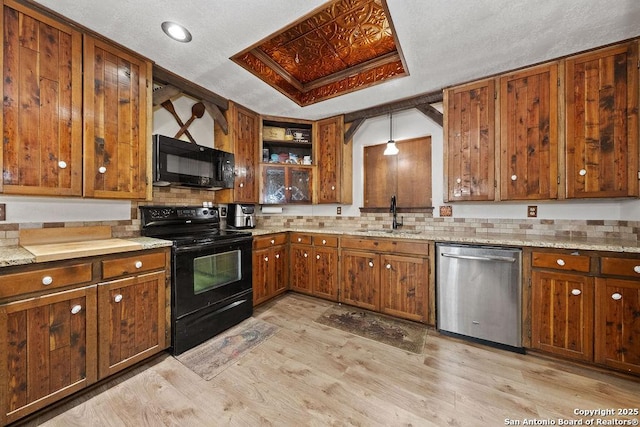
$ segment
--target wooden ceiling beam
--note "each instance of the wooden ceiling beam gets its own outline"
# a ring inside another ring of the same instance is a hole
[[[419,95],[418,96],[388,103],[361,110],[356,111],[344,114],[344,119],[345,123],[352,122],[358,119],[365,119],[414,108],[427,104],[442,102],[443,98],[443,94],[442,91],[435,92]]]
[[[196,99],[209,102],[219,107],[221,110],[226,111],[229,107],[229,100],[188,80],[161,67],[154,63],[153,68],[153,80],[158,82],[164,85],[168,85],[180,88],[181,92]]]
[[[431,119],[435,122],[441,127],[443,126],[443,113],[442,113],[429,104],[424,104],[420,105],[417,105],[415,108]]]

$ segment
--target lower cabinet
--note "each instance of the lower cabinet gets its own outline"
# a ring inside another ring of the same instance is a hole
[[[343,237],[341,244],[341,268],[340,301],[367,309],[378,311],[394,316],[426,323],[428,318],[429,260],[429,243],[425,242],[349,237]]]
[[[5,425],[75,392],[96,381],[97,342],[96,329],[96,286],[88,286],[83,288],[59,292],[37,298],[29,298],[0,306],[0,331],[3,348],[0,354],[2,389],[2,411],[1,424]]]
[[[62,261],[3,268],[0,280],[0,342],[0,425],[8,424],[80,390],[91,384],[166,348],[166,272],[169,266],[169,248],[163,248],[150,251],[86,258],[80,262]]]
[[[338,301],[338,237],[329,235],[298,233],[291,233],[291,258],[290,289],[333,301]]]
[[[288,240],[287,233],[278,233],[253,238],[253,248],[252,272],[253,280],[253,305],[255,306],[264,302],[286,291],[288,284],[288,260],[287,256],[288,252]]]
[[[596,278],[596,336],[595,361],[614,368],[631,372],[640,373],[640,281],[636,281],[608,278]]]
[[[640,373],[640,278],[640,256],[631,254],[624,254],[554,250],[532,250],[531,260],[532,268],[531,278],[532,297],[531,312],[532,328],[532,347],[565,357],[598,364],[629,372]]]
[[[343,249],[341,255],[341,272],[340,295],[340,301],[345,303],[374,311],[380,311],[380,276],[379,272],[380,254],[348,249]]]
[[[571,358],[586,361],[593,360],[593,333],[594,287],[593,278],[574,274],[559,273],[542,271],[532,271],[532,310],[534,318],[534,323],[532,327],[532,346],[541,350]]]
[[[132,365],[164,348],[165,338],[165,291],[164,284],[165,276],[164,272],[156,272],[103,283],[98,286],[98,319],[100,343],[99,365],[98,374],[101,379]]]

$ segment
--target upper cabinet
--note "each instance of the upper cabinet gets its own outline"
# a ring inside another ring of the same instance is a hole
[[[85,195],[90,197],[113,198],[142,199],[146,197],[149,178],[147,172],[147,119],[150,115],[148,102],[151,78],[151,63],[89,36],[84,37],[84,108],[85,140],[84,161]]]
[[[301,203],[305,204],[318,203],[352,203],[352,144],[344,144],[344,129],[343,116],[333,117],[315,122],[307,120],[262,116],[261,153],[262,171],[260,185],[261,190],[260,203],[271,204]]]
[[[0,188],[4,193],[13,194],[81,196],[82,189],[82,38],[80,33],[72,28],[10,0],[5,0],[3,8],[3,30],[0,36],[3,42],[3,77],[2,96],[4,100],[2,113],[3,147],[0,152],[3,168],[3,177]]]
[[[638,196],[638,41],[620,45],[573,57],[566,60],[566,151],[566,198]]]
[[[33,9],[10,0],[3,2],[3,104],[2,124],[4,144],[2,150],[3,179],[0,191],[10,194],[80,196],[100,198],[150,199],[147,143],[149,134],[151,105],[151,62],[85,34],[83,47],[83,34],[73,28]]]
[[[258,177],[260,118],[258,114],[233,102],[229,102],[229,108],[226,113],[227,122],[229,126],[227,135],[216,125],[214,129],[214,137],[216,148],[233,153],[235,162],[234,170],[235,174],[234,189],[218,191],[216,195],[216,200],[222,203],[238,202],[243,203],[258,203]]]
[[[348,204],[352,203],[352,146],[350,142],[344,144],[344,126],[343,115],[318,121],[316,127],[317,134],[315,148],[317,163],[317,176],[316,183],[317,195],[316,199],[317,203],[341,203]]]
[[[636,40],[511,73],[447,89],[444,94],[445,201],[539,200],[585,198],[637,197],[639,193],[638,99],[639,95],[638,44]],[[494,157],[494,147],[499,147],[499,158]],[[497,82],[499,90],[493,91]]]
[[[558,192],[558,63],[550,64],[506,75],[500,78],[500,200],[527,200],[556,199]]]
[[[444,186],[445,190],[444,201],[486,201],[495,199],[495,97],[495,81],[490,79],[445,90],[443,99],[444,103]]]

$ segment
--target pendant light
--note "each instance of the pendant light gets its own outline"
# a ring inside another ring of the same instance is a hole
[[[389,113],[390,131],[390,138],[385,149],[383,154],[386,155],[397,155],[399,151],[393,139],[392,115],[392,114],[393,113]]]

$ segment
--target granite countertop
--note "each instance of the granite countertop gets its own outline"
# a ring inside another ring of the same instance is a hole
[[[400,229],[392,231],[388,229],[360,230],[332,228],[306,228],[266,229],[257,228],[252,230],[254,236],[287,231],[347,235],[403,239],[424,240],[440,242],[494,245],[518,247],[536,247],[617,252],[640,253],[640,243],[636,241],[625,241],[618,239],[590,238],[568,238],[549,236],[539,236],[492,233],[473,234],[444,232],[440,233],[434,232],[420,232]]]
[[[489,233],[479,234],[423,232],[408,230],[372,229],[374,230],[329,228],[289,228],[285,229],[257,228],[250,231],[255,236],[291,231],[296,232],[316,233],[370,237],[421,240],[437,242],[509,246],[514,247],[536,247],[614,252],[640,253],[640,243],[636,241],[622,241],[618,239],[578,238],[547,237],[509,234]],[[0,247],[0,267],[28,264],[35,263],[35,255],[20,246],[11,246],[9,247]],[[127,239],[141,244],[143,250],[173,245],[171,241],[147,237],[139,237]]]
[[[14,266],[17,265],[31,264],[36,262],[36,256],[21,246],[8,246],[6,247],[0,247],[0,267]],[[138,237],[134,238],[128,238],[127,240],[141,244],[143,250],[169,246],[173,245],[171,241],[147,237]]]

